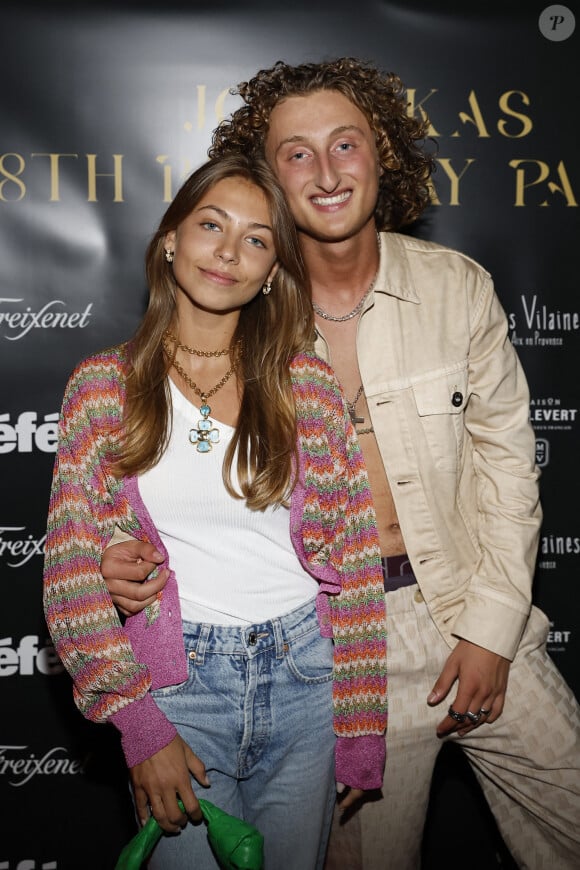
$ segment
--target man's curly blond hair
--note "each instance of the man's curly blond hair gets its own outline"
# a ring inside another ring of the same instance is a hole
[[[209,151],[209,157],[221,156],[228,152],[237,151],[263,158],[271,113],[275,106],[287,97],[302,96],[321,90],[335,90],[347,97],[365,116],[375,136],[381,169],[379,192],[375,215],[378,230],[396,230],[415,221],[429,204],[431,195],[429,181],[435,166],[435,157],[424,149],[428,126],[428,119],[409,116],[405,86],[396,74],[382,72],[370,63],[349,57],[343,57],[331,61],[293,66],[279,60],[272,68],[261,70],[249,81],[240,83],[231,93],[242,97],[244,104],[215,129]]]

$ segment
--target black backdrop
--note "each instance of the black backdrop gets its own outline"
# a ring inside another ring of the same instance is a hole
[[[472,9],[466,3],[374,0],[293,3],[281,8],[260,0],[149,4],[145,2],[5,2],[2,7],[0,193],[0,628],[0,870],[101,870],[111,866],[132,829],[123,765],[114,733],[83,721],[72,704],[70,681],[56,659],[43,622],[41,602],[42,549],[58,412],[66,378],[79,358],[129,336],[142,313],[145,296],[143,256],[146,243],[182,177],[204,159],[211,128],[239,102],[228,89],[279,58],[294,63],[348,54],[371,60],[402,75],[413,111],[428,113],[439,150],[433,205],[413,233],[464,250],[491,270],[510,321],[511,335],[528,376],[545,515],[534,595],[553,623],[548,649],[578,695],[580,687],[576,585],[580,555],[580,524],[574,496],[580,482],[576,456],[580,311],[578,300],[578,156],[575,101],[578,83],[578,36],[574,29],[576,6],[487,2]]]

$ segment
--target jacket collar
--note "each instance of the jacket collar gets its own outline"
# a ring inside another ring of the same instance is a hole
[[[373,291],[364,310],[371,305],[375,294],[380,293],[390,295],[402,300],[420,304],[420,299],[416,290],[409,262],[406,242],[411,238],[394,232],[384,232],[380,233],[381,241],[381,250],[378,274]]]

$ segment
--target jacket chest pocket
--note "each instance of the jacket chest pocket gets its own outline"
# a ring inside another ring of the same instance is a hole
[[[467,370],[464,364],[425,378],[411,384],[416,409],[427,446],[438,470],[452,473],[457,471],[464,444],[464,413],[468,398]]]

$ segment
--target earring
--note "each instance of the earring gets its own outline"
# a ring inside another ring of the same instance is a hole
[[[267,281],[263,286],[262,291],[265,296],[269,295],[271,291],[272,287],[272,283],[271,281]]]
[[[172,263],[174,259],[174,252],[169,250],[165,250],[165,258],[168,263]]]

